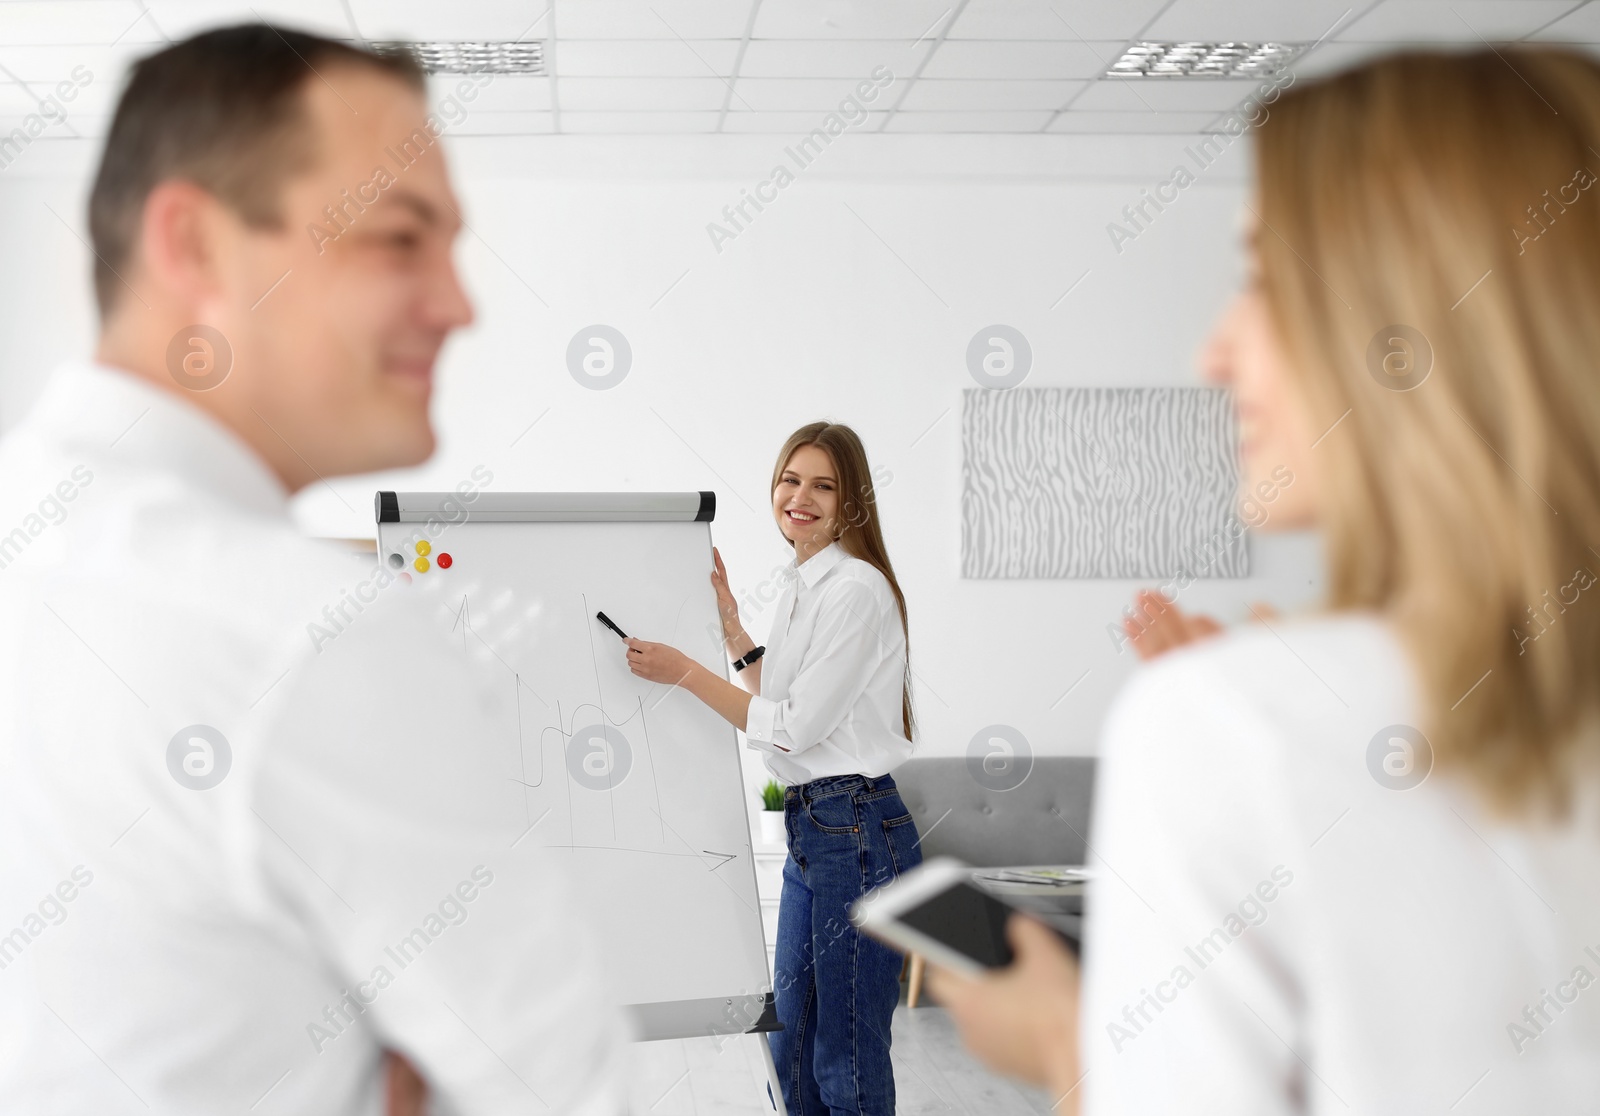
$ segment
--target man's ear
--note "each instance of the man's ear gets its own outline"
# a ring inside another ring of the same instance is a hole
[[[166,297],[196,307],[215,301],[225,283],[219,257],[226,210],[213,195],[192,182],[180,179],[163,180],[150,191],[143,208],[139,242],[139,260],[147,281]]]

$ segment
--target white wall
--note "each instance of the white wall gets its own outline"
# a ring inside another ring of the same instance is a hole
[[[458,254],[479,320],[446,349],[436,406],[441,450],[427,468],[314,487],[298,500],[298,516],[315,533],[370,536],[373,488],[447,488],[485,463],[498,489],[717,489],[715,537],[741,595],[787,561],[764,491],[778,445],[794,427],[822,416],[851,424],[862,434],[876,468],[894,476],[878,493],[888,543],[909,602],[922,746],[926,754],[962,754],[976,730],[998,721],[1018,728],[1040,754],[1091,754],[1107,702],[1133,665],[1106,633],[1138,584],[1112,581],[967,582],[960,578],[960,404],[967,343],[977,329],[999,321],[1023,330],[1036,354],[1028,385],[1192,385],[1194,352],[1238,276],[1235,230],[1245,171],[1238,149],[1208,170],[1134,242],[1115,253],[1105,225],[1185,157],[1181,137],[870,138],[829,151],[719,255],[704,227],[781,157],[783,137],[579,141],[466,137],[452,143],[468,224]],[[93,148],[64,141],[7,170],[0,192],[0,423],[12,424],[55,359],[88,350],[92,328],[85,249],[47,204],[81,234],[83,185]],[[1256,599],[1293,607],[1321,589],[1314,538],[1256,536],[1251,580],[1197,582],[1182,603],[1234,620]],[[598,321],[621,329],[634,347],[634,370],[613,390],[589,391],[568,375],[563,354],[575,330]],[[762,638],[771,607],[746,613],[751,635]]]

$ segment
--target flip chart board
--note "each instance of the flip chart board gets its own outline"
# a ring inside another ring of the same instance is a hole
[[[671,644],[725,677],[728,671],[713,588],[710,528],[716,501],[711,493],[379,493],[376,500],[379,561],[411,579],[411,590],[437,597],[439,622],[460,640],[464,658],[506,691],[495,746],[504,757],[506,803],[526,817],[530,840],[565,851],[581,895],[604,937],[603,953],[645,1039],[768,1030],[774,1027],[772,987],[763,937],[737,737],[731,725],[681,688],[639,680],[627,667],[624,643],[595,618],[601,610],[631,636]]]

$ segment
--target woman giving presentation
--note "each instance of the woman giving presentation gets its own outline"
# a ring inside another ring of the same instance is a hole
[[[778,454],[771,487],[773,518],[794,553],[766,647],[758,647],[744,631],[719,553],[712,576],[739,688],[668,645],[628,639],[630,669],[649,681],[681,685],[745,733],[748,746],[760,750],[771,773],[784,784],[787,841],[776,955],[776,1010],[785,1029],[768,1035],[789,1113],[893,1113],[894,1085],[890,1056],[890,1024],[899,995],[900,953],[857,932],[846,915],[851,902],[921,862],[917,831],[889,773],[913,752],[905,601],[885,551],[866,452],[853,429],[819,421],[794,432]]]

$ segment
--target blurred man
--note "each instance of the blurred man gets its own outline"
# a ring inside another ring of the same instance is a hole
[[[0,631],[0,966],[0,1112],[372,1113],[381,1105],[386,1050],[404,1052],[443,1106],[462,1113],[620,1111],[617,1021],[562,880],[534,851],[486,712],[507,695],[488,694],[403,590],[377,592],[370,571],[294,532],[285,508],[290,494],[327,477],[421,463],[434,449],[428,409],[435,362],[448,335],[473,317],[449,254],[461,222],[417,67],[307,35],[250,25],[203,34],[138,63],[116,113],[89,206],[101,331],[94,359],[58,369],[34,412],[0,444]]]

